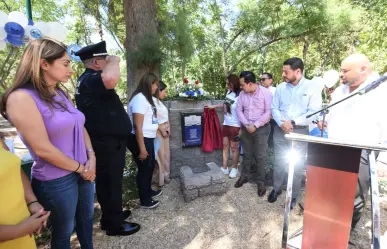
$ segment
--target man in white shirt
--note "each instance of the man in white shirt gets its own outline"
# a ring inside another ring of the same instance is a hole
[[[327,130],[329,138],[366,143],[386,143],[387,139],[387,116],[384,109],[387,104],[387,87],[383,84],[377,88],[363,95],[358,95],[342,102],[331,108],[329,113],[326,118],[326,122],[324,126]],[[353,54],[345,59],[341,65],[340,79],[342,83],[333,93],[331,103],[339,101],[357,92],[374,81],[379,78],[378,74],[372,71],[372,67],[371,63],[367,57],[361,54]],[[364,203],[367,198],[369,186],[369,169],[366,151],[362,151],[361,160],[359,170],[359,178],[356,196],[358,205],[355,205],[352,223],[352,229],[360,218]],[[318,125],[321,130],[322,128],[321,120]]]
[[[260,77],[260,81],[261,85],[269,90],[272,94],[274,96],[276,89],[277,88],[272,86],[273,81],[273,77],[272,74],[265,72],[263,73],[262,73]]]

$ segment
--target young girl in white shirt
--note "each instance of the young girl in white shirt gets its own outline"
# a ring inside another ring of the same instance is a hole
[[[130,100],[128,107],[128,112],[133,128],[132,133],[135,137],[132,141],[136,141],[131,147],[131,151],[138,168],[138,171],[136,179],[139,193],[140,203],[143,208],[154,208],[159,205],[159,201],[153,200],[153,197],[161,196],[162,192],[161,190],[152,190],[151,185],[152,177],[155,166],[154,139],[155,139],[158,127],[157,110],[152,97],[156,92],[159,82],[157,76],[152,73],[147,73],[141,77],[140,81]]]
[[[239,94],[241,90],[238,76],[234,75],[229,75],[227,79],[228,83],[227,82],[228,91],[223,104],[219,105],[209,105],[205,107],[210,108],[224,108],[224,119],[222,132],[223,140],[223,164],[222,171],[225,175],[229,175],[230,178],[236,178],[239,173],[238,171],[239,153],[238,147],[239,145],[240,122],[237,116],[236,109],[237,101]],[[233,157],[232,168],[230,172],[228,165],[229,153],[231,147]]]
[[[170,182],[169,176],[170,170],[170,150],[169,143],[170,127],[168,115],[168,108],[160,101],[165,98],[167,90],[167,85],[160,80],[158,89],[155,95],[154,101],[157,111],[157,116],[159,123],[159,128],[157,131],[155,142],[159,148],[155,150],[158,167],[158,172],[155,171],[159,186],[162,187]]]

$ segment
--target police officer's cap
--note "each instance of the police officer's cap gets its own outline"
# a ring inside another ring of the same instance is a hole
[[[106,42],[104,41],[99,42],[99,43],[91,45],[84,47],[75,53],[76,56],[79,56],[82,61],[95,57],[103,56],[107,56],[108,54],[106,48]]]

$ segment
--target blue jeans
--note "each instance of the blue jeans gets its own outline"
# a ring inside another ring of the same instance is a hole
[[[74,229],[74,217],[76,221],[76,233],[82,249],[93,249],[92,237],[94,208],[94,183],[91,183],[82,179],[80,175],[75,172],[57,179],[46,181],[40,181],[33,178],[31,183],[34,192],[39,202],[43,205],[45,209],[51,211],[50,219],[52,227],[51,249],[70,249],[70,237]]]

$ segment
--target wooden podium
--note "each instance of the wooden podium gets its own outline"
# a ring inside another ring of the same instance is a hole
[[[285,136],[287,139],[292,140],[292,150],[291,154],[295,155],[294,147],[297,142],[308,142],[308,152],[306,162],[306,182],[304,212],[303,230],[301,235],[300,229],[297,236],[288,241],[288,234],[289,216],[292,193],[294,167],[296,156],[290,156],[284,219],[282,243],[282,249],[294,249],[298,248],[307,249],[313,248],[320,249],[344,249],[348,247],[356,190],[361,153],[363,149],[367,151],[370,170],[371,186],[373,249],[380,249],[380,218],[378,185],[376,172],[375,151],[382,151],[387,150],[387,146],[378,144],[360,144],[356,143],[297,134],[292,133]]]

